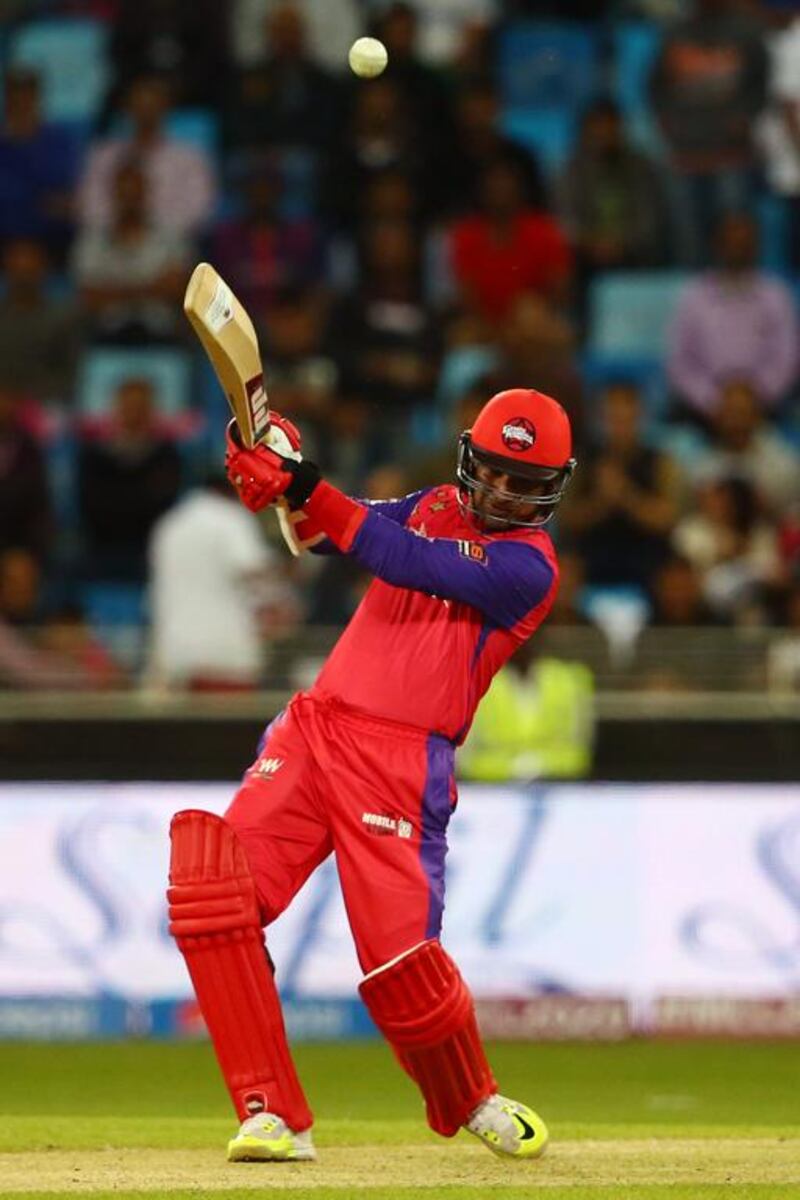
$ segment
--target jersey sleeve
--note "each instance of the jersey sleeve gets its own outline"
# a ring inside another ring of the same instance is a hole
[[[360,499],[355,501],[372,512],[378,513],[383,517],[399,525],[404,525],[421,499],[432,489],[427,488],[419,490],[401,498],[383,501]],[[342,552],[330,538],[326,537],[311,548],[311,552],[316,554],[329,555]]]
[[[547,597],[555,579],[555,570],[538,549],[526,543],[509,540],[484,543],[437,538],[426,538],[392,523],[374,511],[369,511],[355,535],[349,553],[384,582],[468,604],[482,612],[492,623],[502,628],[511,628]]]

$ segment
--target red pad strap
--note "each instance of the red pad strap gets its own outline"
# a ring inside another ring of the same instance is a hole
[[[303,506],[303,510],[313,522],[316,529],[321,529],[343,553],[349,551],[357,533],[367,514],[367,509],[324,480],[320,480]]]
[[[373,1019],[392,1046],[402,1064],[417,1083],[426,1101],[428,1121],[432,1129],[444,1136],[453,1136],[468,1119],[481,1102],[497,1091],[497,1085],[486,1057],[477,1027],[472,998],[455,964],[437,940],[430,940],[420,944],[398,959],[365,977],[360,986],[360,993]]]
[[[244,851],[230,825],[214,814],[198,810],[177,812],[171,823],[172,847],[168,896],[170,930],[182,952],[233,1103],[241,1120],[261,1110],[280,1115],[296,1133],[311,1126],[313,1119],[290,1054],[280,1004],[264,943],[256,889]]]

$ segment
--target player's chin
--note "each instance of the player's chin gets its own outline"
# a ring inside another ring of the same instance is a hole
[[[486,532],[501,532],[513,528],[518,519],[514,514],[506,512],[480,511],[476,511],[476,520],[480,528]]]

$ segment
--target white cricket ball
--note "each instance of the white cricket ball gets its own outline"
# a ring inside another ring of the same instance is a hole
[[[357,76],[364,78],[372,78],[381,74],[387,66],[388,56],[386,48],[382,42],[377,39],[369,37],[361,37],[354,42],[350,49],[348,57],[350,67]]]

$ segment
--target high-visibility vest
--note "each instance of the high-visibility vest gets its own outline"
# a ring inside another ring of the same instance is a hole
[[[469,737],[459,753],[459,773],[465,780],[494,781],[540,778],[581,778],[591,771],[594,734],[594,680],[591,670],[583,663],[544,658],[535,661],[526,677],[508,667],[498,673],[480,704]]]

